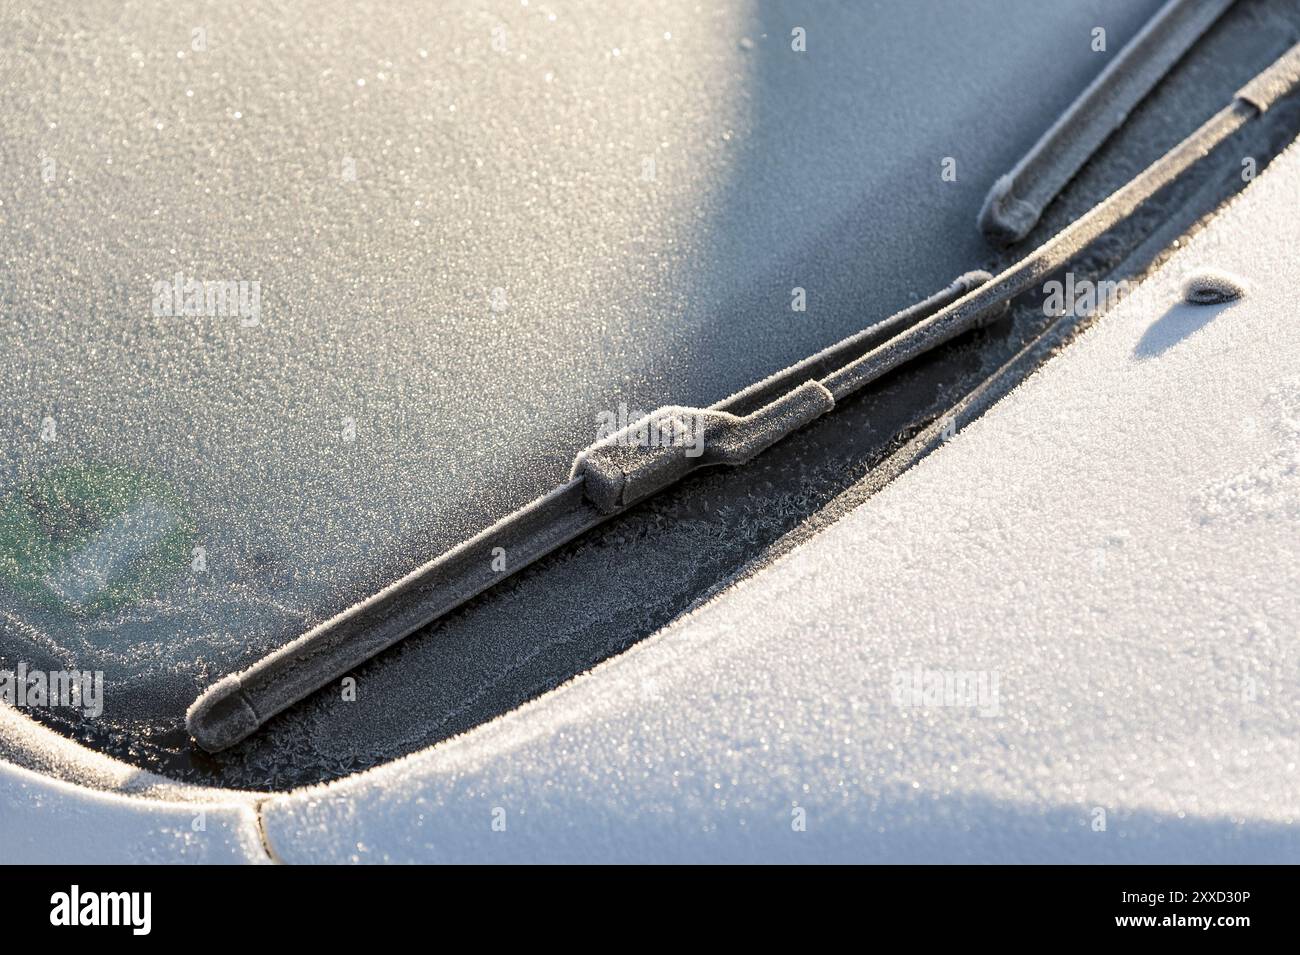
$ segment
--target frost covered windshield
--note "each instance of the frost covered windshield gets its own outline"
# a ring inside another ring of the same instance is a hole
[[[83,4],[53,0],[0,12],[0,214],[5,240],[0,259],[0,655],[5,661],[106,671],[109,718],[177,720],[198,692],[555,486],[601,424],[671,403],[705,406],[928,295],[987,256],[974,222],[989,183],[1032,143],[1098,70],[1097,23],[1117,50],[1159,4],[1114,0],[1058,8],[1037,2],[828,4],[567,2],[381,6],[348,2]]]

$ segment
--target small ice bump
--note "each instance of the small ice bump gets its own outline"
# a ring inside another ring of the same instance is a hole
[[[1202,270],[1190,274],[1183,283],[1183,298],[1186,303],[1196,305],[1212,305],[1236,300],[1245,294],[1245,284],[1241,278],[1226,272],[1215,270]]]

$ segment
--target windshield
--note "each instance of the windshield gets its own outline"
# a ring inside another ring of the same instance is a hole
[[[7,419],[0,441],[0,621],[4,660],[106,671],[109,716],[178,719],[196,693],[553,487],[611,414],[620,422],[667,403],[705,406],[928,295],[988,256],[974,222],[990,182],[1030,145],[1100,68],[1092,31],[1103,22],[1116,50],[1158,7],[1158,0],[1049,7],[1035,0],[965,5],[907,0],[871,5],[534,3],[372,8],[334,1],[270,5],[237,3],[186,13],[168,4],[95,9],[57,2],[2,14],[0,193],[7,245],[0,259],[0,402]]]

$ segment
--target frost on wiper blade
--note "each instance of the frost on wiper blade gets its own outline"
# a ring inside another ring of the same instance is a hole
[[[437,12],[303,2],[221,4],[205,12],[200,35],[179,34],[158,0],[121,10],[53,0],[0,10],[0,218],[6,231],[0,266],[0,663],[105,671],[105,717],[72,731],[124,754],[180,734],[183,711],[200,693],[554,488],[611,411],[708,405],[904,307],[989,258],[986,244],[969,228],[987,183],[1059,113],[1106,59],[1088,46],[1089,31],[1103,25],[1116,49],[1160,6],[1158,0],[1106,0],[1083,7],[1011,0],[984,11],[899,0],[878,4],[635,3],[613,16],[605,0],[574,0],[552,20],[538,4],[501,7],[490,25],[474,5]],[[1033,86],[1036,95],[1008,110],[1007,91]],[[974,45],[953,20],[980,29]]]
[[[835,407],[835,403],[931,348],[1000,315],[1011,299],[1058,269],[1131,214],[1244,125],[1293,92],[1300,77],[1299,44],[1239,91],[1233,101],[1145,171],[1045,244],[995,277],[965,276],[916,313],[892,320],[908,327],[820,377],[804,380],[744,417],[716,408],[665,407],[580,453],[569,482],[442,557],[422,567],[375,596],[314,629],[242,673],[223,680],[200,697],[188,714],[187,727],[200,746],[217,751],[248,737],[263,722],[479,592],[510,571],[526,565],[604,519],[660,491],[702,466],[744,463],[762,450]],[[778,377],[788,386],[804,367],[829,364],[824,354],[810,359]],[[848,341],[830,350],[836,357],[848,357]]]
[[[999,243],[1014,243],[1026,237],[1038,221],[1048,204],[1174,65],[1236,0],[1168,0],[1154,18],[1126,45],[1007,175],[999,178],[987,196],[979,218],[979,226],[986,236]]]
[[[585,531],[667,487],[701,467],[740,464],[835,407],[835,403],[929,349],[1003,314],[1008,300],[1005,294],[979,296],[973,292],[991,277],[986,273],[970,273],[921,304],[842,342],[707,409],[672,406],[659,409],[578,454],[569,481],[370,598],[317,627],[238,674],[227,677],[206,691],[187,713],[187,729],[203,748],[216,752],[244,739],[271,717]],[[771,400],[743,414],[734,413],[761,398]]]

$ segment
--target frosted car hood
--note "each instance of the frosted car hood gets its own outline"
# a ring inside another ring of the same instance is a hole
[[[274,798],[262,810],[268,842],[285,861],[709,862],[1293,863],[1300,857],[1295,778],[1300,747],[1295,637],[1300,625],[1295,573],[1300,557],[1300,327],[1293,321],[1300,149],[1293,144],[1227,211],[1074,344],[979,419],[843,519],[669,628],[538,700],[438,747],[336,783]],[[1182,305],[1182,280],[1209,267],[1244,275],[1246,297],[1226,308]]]

